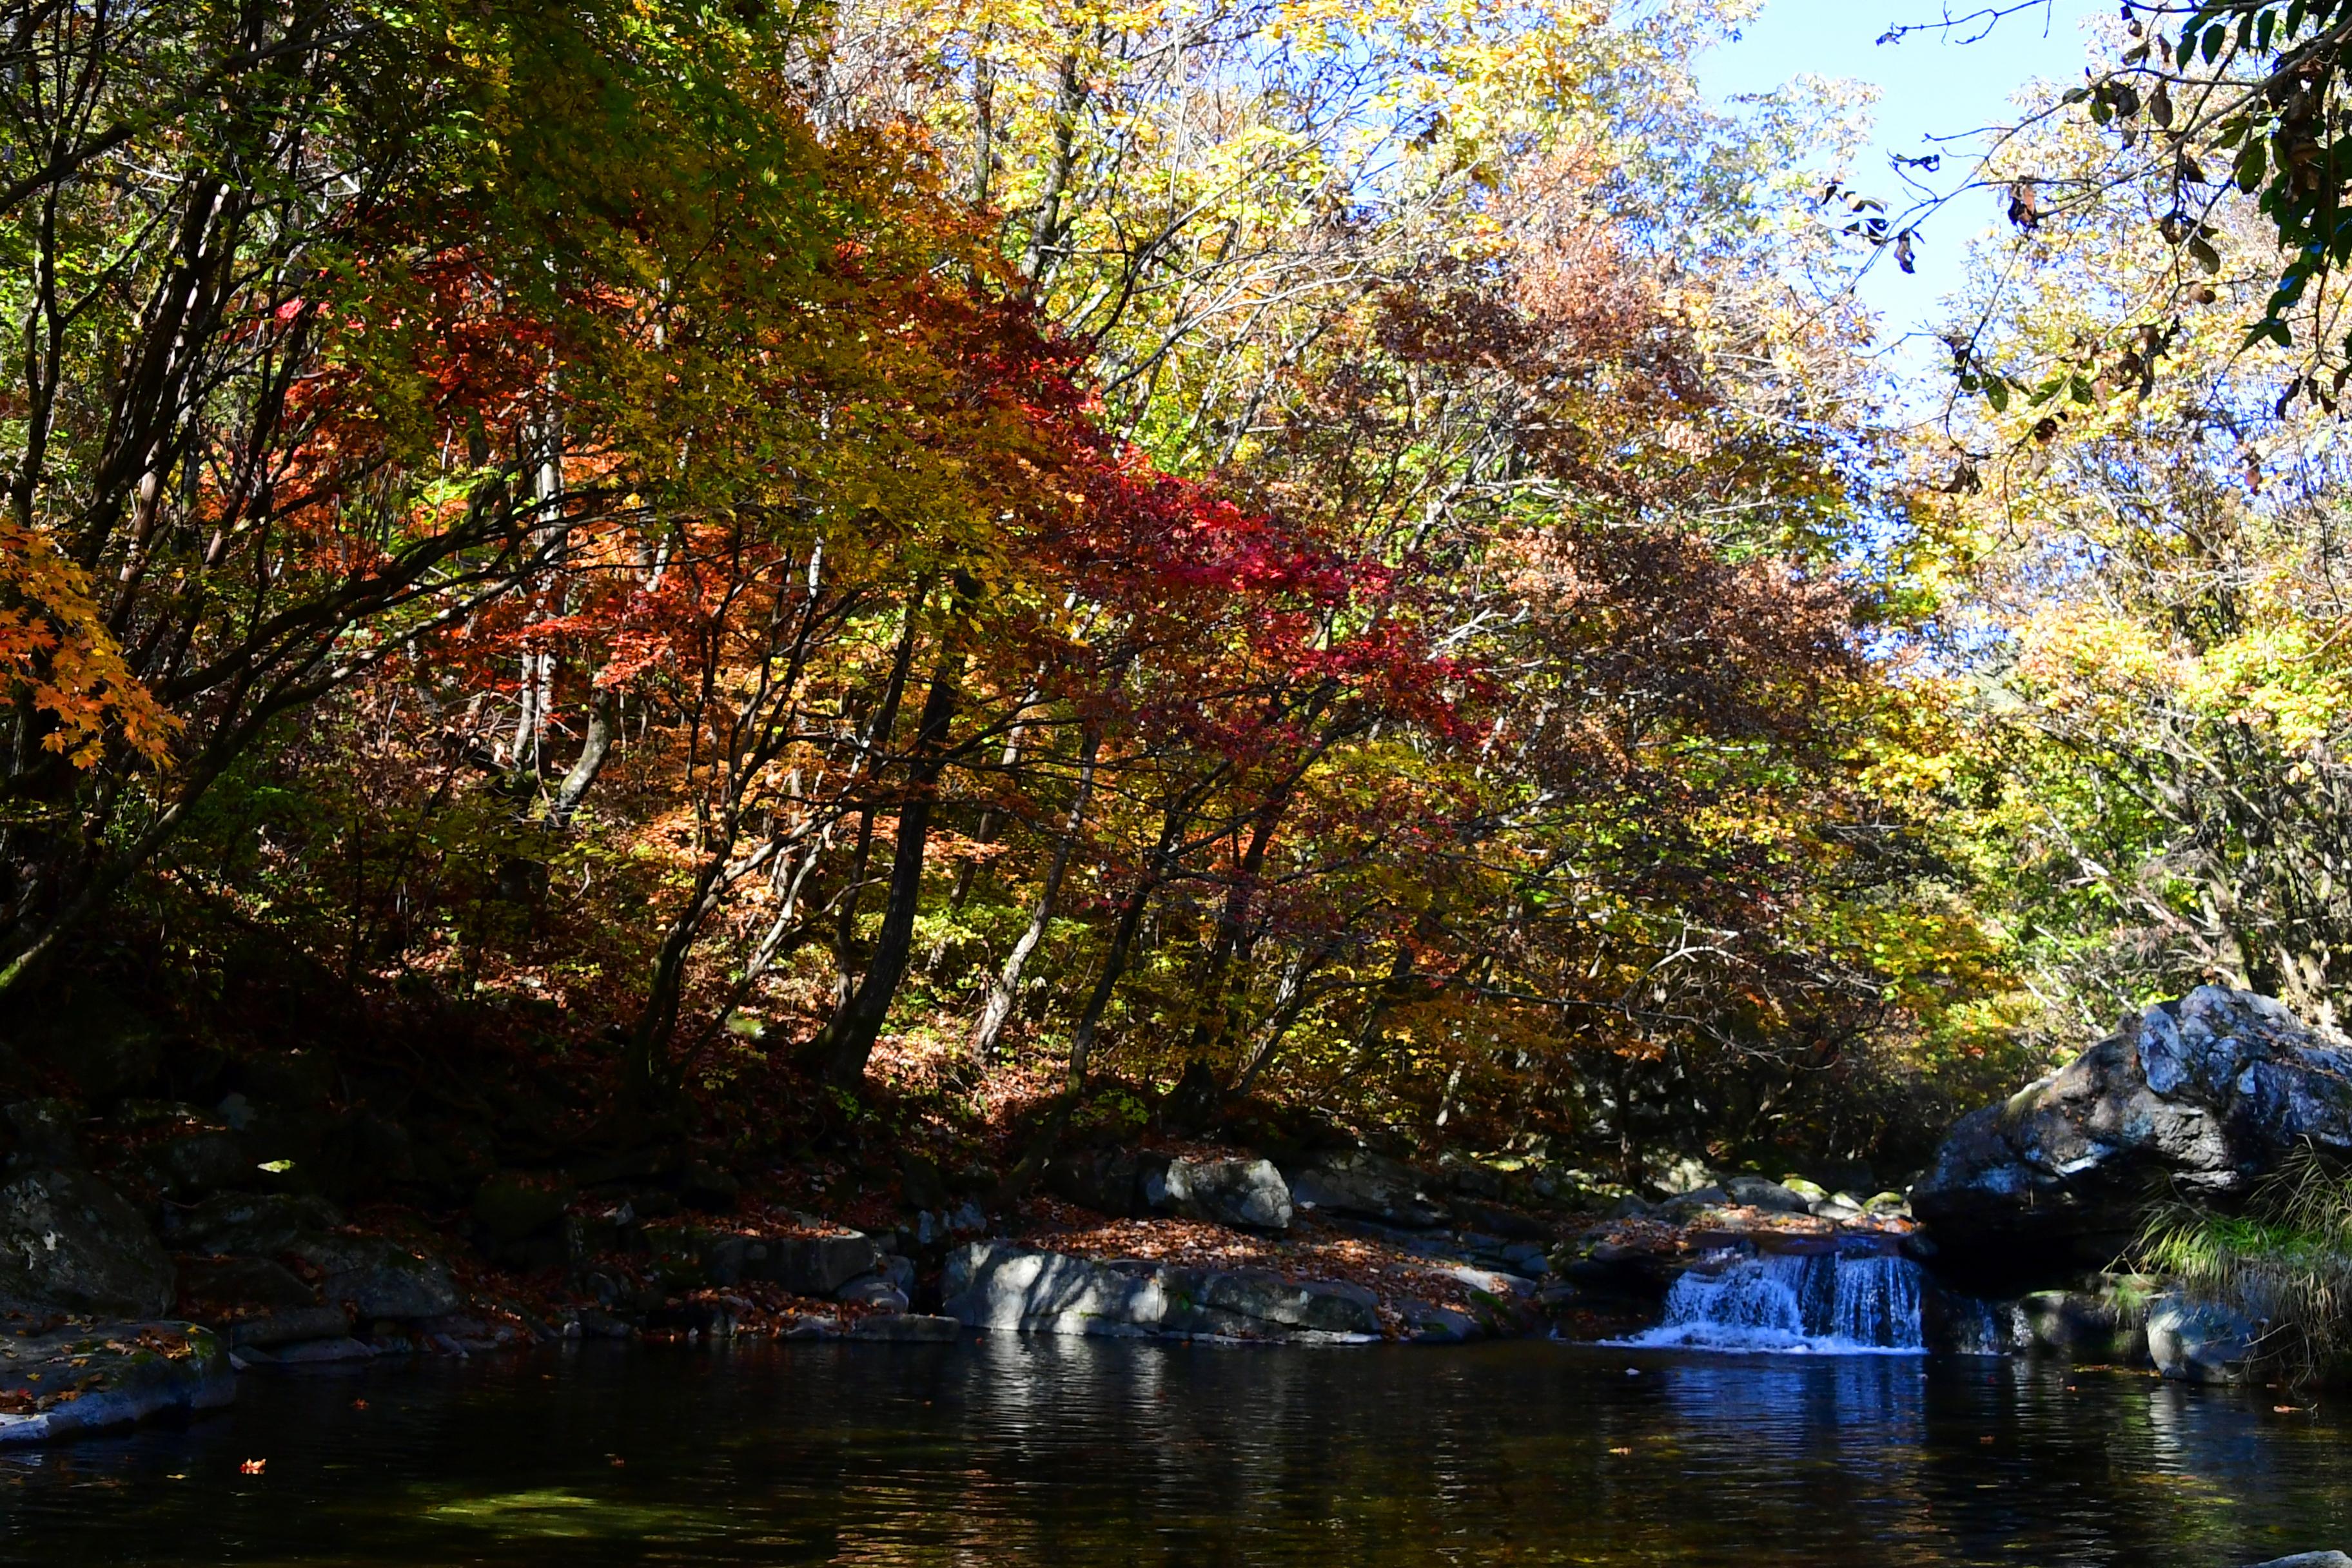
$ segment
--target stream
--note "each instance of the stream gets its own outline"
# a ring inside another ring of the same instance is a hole
[[[2333,1410],[2274,1414],[2275,1394],[2184,1388],[2147,1376],[1971,1356],[1724,1355],[1524,1341],[1468,1348],[1273,1349],[1003,1337],[931,1347],[804,1342],[700,1349],[590,1347],[466,1363],[436,1361],[247,1378],[236,1406],[196,1423],[0,1457],[0,1563],[602,1565],[606,1563],[1166,1564],[1679,1563],[1864,1568],[1875,1564],[2104,1564],[2226,1568],[2301,1549],[2352,1543],[2352,1426]]]

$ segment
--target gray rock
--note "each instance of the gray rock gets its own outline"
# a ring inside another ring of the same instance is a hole
[[[2269,1560],[2251,1568],[2352,1568],[2352,1557],[2337,1551],[2315,1551]]]
[[[1912,1209],[1942,1244],[1958,1249],[1998,1250],[2044,1243],[2074,1245],[2087,1256],[2134,1230],[2148,1193],[2165,1187],[2188,1199],[2222,1198],[2243,1192],[2291,1149],[2305,1142],[2331,1153],[2352,1153],[2352,1053],[2340,1039],[2303,1027],[2279,1002],[2246,992],[2207,986],[2126,1019],[2116,1034],[2086,1050],[2064,1069],[1958,1121],[1911,1195]]]
[[[2032,1293],[2012,1303],[2018,1336],[2027,1348],[2079,1362],[2143,1363],[2148,1352],[2147,1332],[2128,1303],[2111,1289],[2098,1290],[2053,1290]]]
[[[1447,1209],[1429,1195],[1421,1174],[1400,1163],[1361,1149],[1317,1154],[1284,1168],[1295,1206],[1366,1218],[1408,1228],[1429,1228],[1444,1224],[1449,1216]]]
[[[328,1303],[344,1305],[362,1321],[403,1321],[439,1317],[457,1310],[462,1297],[446,1266],[437,1259],[420,1256],[386,1238],[367,1236],[300,1240],[291,1251],[327,1274],[320,1289]]]
[[[1146,1266],[1129,1271],[1073,1257],[999,1242],[974,1242],[950,1253],[942,1277],[943,1312],[968,1327],[1000,1331],[1024,1331],[1069,1335],[1142,1332],[1158,1329],[1171,1306],[1157,1271]]]
[[[0,1336],[0,1388],[31,1408],[0,1415],[0,1446],[53,1441],[131,1424],[162,1414],[215,1409],[233,1402],[237,1383],[227,1352],[215,1335],[194,1324],[147,1321],[68,1331],[40,1336]]]
[[[315,1339],[281,1344],[267,1350],[257,1346],[242,1348],[236,1352],[236,1358],[250,1366],[295,1366],[322,1364],[373,1359],[379,1352],[368,1343],[345,1335],[331,1338]]]
[[[2221,1305],[2168,1297],[2161,1299],[2149,1310],[2146,1330],[2148,1351],[2159,1372],[2167,1378],[2200,1384],[2238,1384],[2252,1381],[2265,1325],[2250,1315]]]
[[[1234,1228],[1280,1231],[1288,1227],[1295,1214],[1290,1188],[1269,1160],[1223,1159],[1203,1161],[1180,1158],[1170,1162],[1163,1172],[1145,1173],[1143,1194],[1150,1208]]]
[[[1313,1340],[1378,1335],[1381,1331],[1377,1298],[1359,1286],[1333,1281],[1290,1281],[1263,1271],[1174,1268],[1145,1262],[1103,1263],[1002,1242],[979,1242],[950,1253],[943,1279],[944,1311],[970,1328],[1069,1335],[1213,1334]]]
[[[1473,1317],[1450,1307],[1417,1300],[1409,1300],[1400,1304],[1400,1313],[1415,1343],[1460,1343],[1479,1337],[1483,1326]]]
[[[1161,1327],[1177,1331],[1252,1334],[1283,1331],[1306,1331],[1318,1333],[1378,1336],[1381,1331],[1377,1298],[1365,1288],[1344,1282],[1322,1281],[1296,1282],[1259,1270],[1167,1270],[1160,1279],[1172,1300]]]
[[[702,1266],[711,1283],[721,1288],[746,1281],[770,1282],[797,1295],[830,1298],[850,1281],[883,1268],[883,1253],[871,1238],[857,1233],[827,1236],[786,1237],[728,1236],[713,1238],[702,1252]]]
[[[1786,1213],[1811,1213],[1813,1200],[1785,1184],[1757,1176],[1743,1175],[1730,1178],[1723,1184],[1723,1190],[1732,1201],[1746,1206]]]
[[[170,1310],[175,1294],[173,1264],[139,1212],[103,1182],[84,1172],[37,1166],[19,1172],[0,1187],[0,1310],[156,1318]]]
[[[835,1292],[835,1299],[845,1303],[871,1306],[883,1313],[894,1315],[906,1312],[909,1304],[908,1296],[890,1279],[880,1274],[870,1274],[847,1282]]]
[[[988,1222],[986,1214],[976,1202],[967,1199],[951,1210],[947,1216],[946,1226],[951,1235],[975,1235],[986,1230]]]

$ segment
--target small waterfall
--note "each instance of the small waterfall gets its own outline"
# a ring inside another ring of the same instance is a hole
[[[1740,1259],[1716,1272],[1687,1271],[1671,1287],[1662,1326],[1615,1343],[1641,1347],[1793,1353],[1913,1353],[1924,1350],[1921,1272],[1916,1264],[1897,1256],[1767,1256]]]

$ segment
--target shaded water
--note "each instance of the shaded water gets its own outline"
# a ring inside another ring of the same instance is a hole
[[[2238,1564],[2310,1546],[2352,1544],[2352,1428],[2333,1414],[2275,1415],[2271,1396],[2179,1388],[2147,1378],[1969,1358],[1709,1358],[1525,1342],[1457,1350],[1264,1350],[1001,1339],[946,1346],[772,1345],[732,1352],[588,1350],[489,1364],[434,1363],[248,1381],[235,1409],[198,1424],[0,1460],[0,1563],[403,1564],[825,1563],[898,1565],[1671,1563],[1868,1568],[1874,1564]]]

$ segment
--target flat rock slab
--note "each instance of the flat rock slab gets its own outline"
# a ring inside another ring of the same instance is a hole
[[[97,1325],[25,1336],[0,1335],[0,1446],[41,1443],[131,1424],[160,1415],[217,1408],[234,1401],[236,1376],[219,1338],[197,1325],[168,1321]]]

